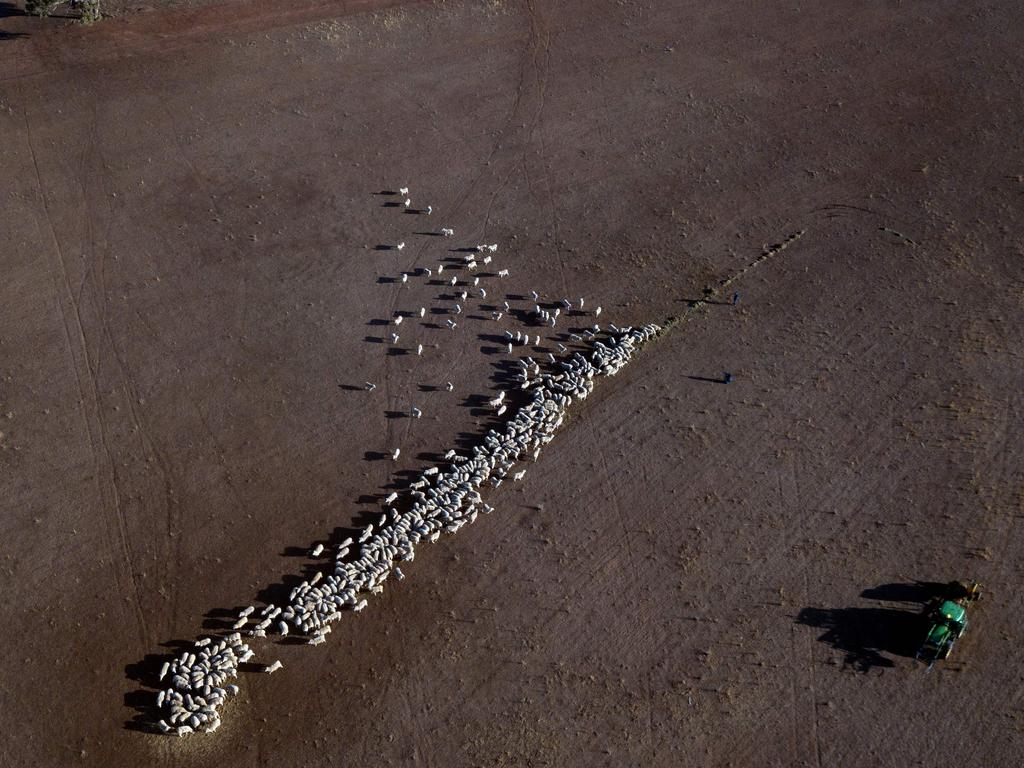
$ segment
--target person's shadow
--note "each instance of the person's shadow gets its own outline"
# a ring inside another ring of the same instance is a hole
[[[924,607],[935,600],[950,594],[951,585],[931,582],[915,582],[902,584],[894,583],[880,585],[862,592],[861,597],[869,600],[902,603],[902,608],[876,605],[835,608],[806,607],[801,610],[795,619],[798,624],[825,630],[817,639],[844,653],[844,664],[861,672],[896,666],[892,657],[914,658],[927,630],[927,618]]]

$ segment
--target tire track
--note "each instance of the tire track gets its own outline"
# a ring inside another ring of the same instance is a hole
[[[80,303],[76,302],[65,255],[59,241],[43,183],[37,154],[34,144],[23,84],[20,89],[26,141],[32,161],[37,188],[53,247],[50,266],[59,274],[56,300],[60,313],[81,403],[78,409],[82,417],[93,458],[97,490],[103,509],[108,513],[113,512],[113,542],[108,537],[115,580],[119,594],[131,595],[141,647],[148,643],[149,634],[141,604],[141,595],[133,563],[128,537],[127,523],[117,483],[116,468],[106,433],[106,425],[102,417],[97,382],[98,370],[91,357]],[[92,418],[83,409],[86,400],[90,405]]]

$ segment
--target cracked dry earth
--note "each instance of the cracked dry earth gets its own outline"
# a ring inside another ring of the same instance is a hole
[[[569,766],[1017,765],[1024,746],[1021,577],[1024,154],[1020,138],[1024,12],[1017,3],[868,2],[844,9],[743,2],[302,2],[279,9],[257,0],[129,12],[90,28],[0,13],[0,292],[0,539],[7,629],[0,643],[0,766],[564,765]],[[438,260],[446,246],[422,235],[423,219],[383,208],[373,192],[404,182],[467,242],[500,242],[507,292],[583,297],[619,326],[683,319],[578,407],[523,482],[486,493],[496,512],[423,552],[368,610],[339,622],[323,646],[264,645],[285,667],[271,677],[243,670],[216,734],[171,740],[138,728],[162,662],[281,578],[305,568],[312,543],[364,522],[368,500],[486,421],[468,399],[495,395],[493,321],[465,319],[455,331],[424,328],[424,357],[386,355],[367,322],[433,300],[428,287],[379,280]],[[912,657],[921,583],[977,577],[987,590],[951,660],[926,672]],[[803,237],[729,286],[741,300],[692,302],[796,230]],[[386,416],[415,402],[425,413],[418,421]],[[370,460],[401,444],[399,462]],[[373,250],[404,239],[404,252]],[[456,392],[422,390],[452,380]]]

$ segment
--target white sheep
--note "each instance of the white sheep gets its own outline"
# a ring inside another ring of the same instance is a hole
[[[499,278],[503,278],[508,277],[510,273],[508,269],[503,269],[498,272],[498,276]]]
[[[376,389],[376,384],[368,381],[364,383],[364,387],[367,391],[371,391],[371,392]]]
[[[312,557],[318,557],[324,552],[324,547],[322,543],[318,543],[312,550]]]
[[[399,193],[402,197],[407,197],[409,193],[409,188],[407,187],[402,187],[398,189]]]
[[[393,452],[391,457],[393,461],[397,461],[399,457],[401,452],[401,448],[395,448]]]
[[[397,244],[396,249],[400,251],[404,249],[405,245],[404,241]]]
[[[264,668],[264,673],[271,674],[284,666],[280,660],[277,660],[272,663]]]
[[[410,412],[412,417],[418,419],[422,417],[422,411],[417,406],[413,406]]]

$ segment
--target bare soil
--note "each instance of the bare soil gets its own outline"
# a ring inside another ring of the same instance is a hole
[[[1018,766],[1024,745],[1022,382],[1024,145],[1020,142],[1024,9],[1018,2],[886,1],[795,6],[753,2],[308,2],[207,4],[126,14],[91,27],[4,15],[0,35],[0,550],[6,630],[0,644],[0,766],[558,765],[563,766]],[[402,349],[422,341],[425,355],[389,354],[384,322],[396,311],[450,306],[444,287],[395,277],[477,242],[500,242],[494,265],[512,272],[491,294],[583,298],[618,325],[686,318],[615,378],[601,381],[521,482],[487,494],[497,512],[420,553],[367,611],[339,622],[325,646],[259,644],[260,659],[285,663],[273,677],[245,672],[216,735],[169,740],[143,730],[159,662],[181,642],[224,628],[226,615],[316,568],[307,548],[365,520],[389,485],[486,427],[473,396],[493,394],[505,354],[493,337],[518,326],[473,307],[450,332],[439,315],[401,325]],[[927,672],[913,657],[930,582],[977,577],[987,590],[951,660]],[[735,283],[741,299],[689,309],[689,302],[797,229],[806,235]],[[433,216],[408,215],[375,192],[405,184]],[[454,226],[452,241],[420,233]],[[399,463],[378,459],[400,445]]]

